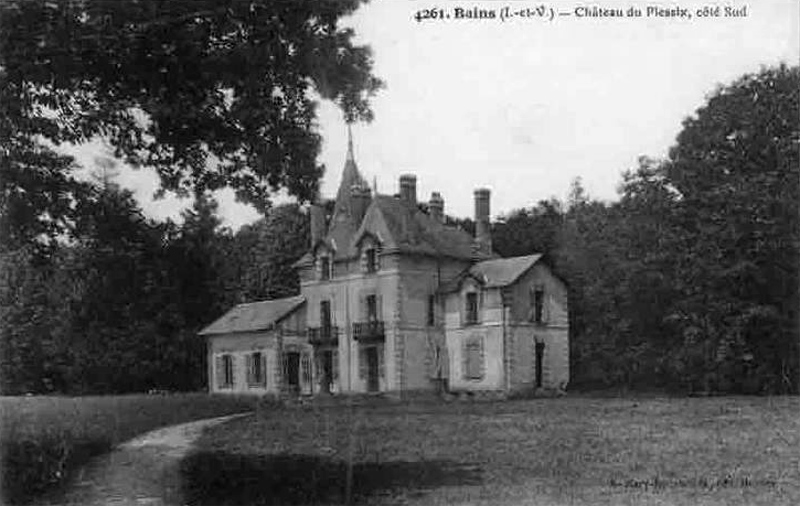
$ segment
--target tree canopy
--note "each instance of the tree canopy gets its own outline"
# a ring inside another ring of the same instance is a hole
[[[548,252],[569,284],[573,379],[575,385],[672,388],[680,391],[765,392],[797,392],[800,377],[799,322],[800,219],[800,67],[778,66],[745,76],[725,86],[720,86],[684,124],[666,160],[641,157],[638,167],[624,174],[618,202],[604,203],[590,199],[576,181],[565,209],[543,205],[516,211],[493,227],[494,246],[502,255]]]
[[[314,126],[316,101],[313,94],[340,104],[348,120],[370,120],[369,99],[382,84],[373,74],[370,48],[353,43],[354,31],[338,26],[339,19],[350,14],[366,0],[332,0],[321,2],[238,0],[115,1],[91,0],[51,2],[11,0],[0,4],[0,137],[6,147],[13,138],[42,141],[81,143],[99,134],[108,138],[118,156],[131,164],[155,167],[164,189],[180,192],[212,190],[227,186],[236,190],[238,196],[265,209],[271,193],[282,188],[303,200],[314,197],[323,168],[317,162],[320,140]],[[21,153],[6,148],[2,153],[4,169]]]

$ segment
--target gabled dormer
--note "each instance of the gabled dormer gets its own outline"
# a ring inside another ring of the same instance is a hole
[[[355,245],[356,250],[359,258],[360,272],[365,275],[372,275],[377,273],[381,268],[381,262],[382,242],[378,236],[369,232],[364,232],[358,236]]]
[[[316,279],[319,281],[327,281],[333,278],[334,274],[334,267],[335,249],[321,240],[312,251],[316,275]]]

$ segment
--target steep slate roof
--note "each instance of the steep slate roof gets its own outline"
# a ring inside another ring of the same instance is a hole
[[[351,191],[353,186],[367,186],[367,182],[359,172],[354,159],[351,136],[349,137],[347,157],[338,190],[333,213],[328,226],[328,231],[323,241],[330,249],[334,250],[334,260],[351,259],[358,255],[357,242],[366,232],[376,235],[382,240],[384,251],[392,251],[449,257],[471,261],[495,257],[481,253],[474,247],[473,237],[465,231],[445,225],[410,204],[395,197],[384,195],[374,195],[361,223],[355,223],[352,212]],[[313,260],[313,251],[309,251],[293,265],[297,267],[310,264]]]
[[[465,231],[445,225],[412,205],[397,198],[380,194],[375,198],[351,244],[351,249],[355,251],[356,241],[365,233],[374,233],[384,241],[383,247],[385,251],[395,251],[448,257],[472,261],[477,253],[472,236]]]
[[[456,291],[460,288],[462,281],[467,277],[471,277],[477,280],[487,288],[505,287],[514,283],[538,261],[542,258],[542,254],[533,254],[533,255],[485,260],[475,264],[451,281],[442,286],[439,291],[445,293]]]
[[[541,253],[532,255],[489,260],[478,263],[471,267],[470,274],[482,281],[487,288],[504,287],[513,283],[533,266],[542,256]]]
[[[217,320],[199,332],[202,336],[267,330],[305,303],[305,296],[294,296],[288,298],[240,304],[233,308]]]

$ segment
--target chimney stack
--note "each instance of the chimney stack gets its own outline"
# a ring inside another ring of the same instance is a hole
[[[367,186],[358,184],[351,187],[351,208],[356,227],[360,226],[362,220],[366,213],[371,201],[371,189]]]
[[[486,254],[492,254],[492,245],[490,223],[490,190],[486,188],[479,188],[474,190],[475,212],[475,222],[476,226],[475,239],[480,251]]]
[[[323,206],[318,204],[311,204],[309,209],[310,223],[311,247],[313,247],[324,238],[327,232],[325,213]]]
[[[429,202],[428,206],[429,208],[430,216],[439,222],[444,223],[444,200],[439,192],[432,192]]]
[[[416,195],[416,176],[412,174],[404,174],[399,177],[400,191],[400,199],[416,207],[417,202]]]

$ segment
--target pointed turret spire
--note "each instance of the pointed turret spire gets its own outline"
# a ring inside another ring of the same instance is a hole
[[[339,188],[337,192],[336,202],[334,210],[334,216],[341,214],[350,214],[350,196],[353,186],[369,187],[366,182],[358,170],[354,157],[351,125],[349,121],[347,124],[348,136],[348,150]]]
[[[354,162],[353,141],[352,136],[352,132],[351,123],[349,122],[347,123],[348,141],[348,148],[346,161],[350,162]]]

